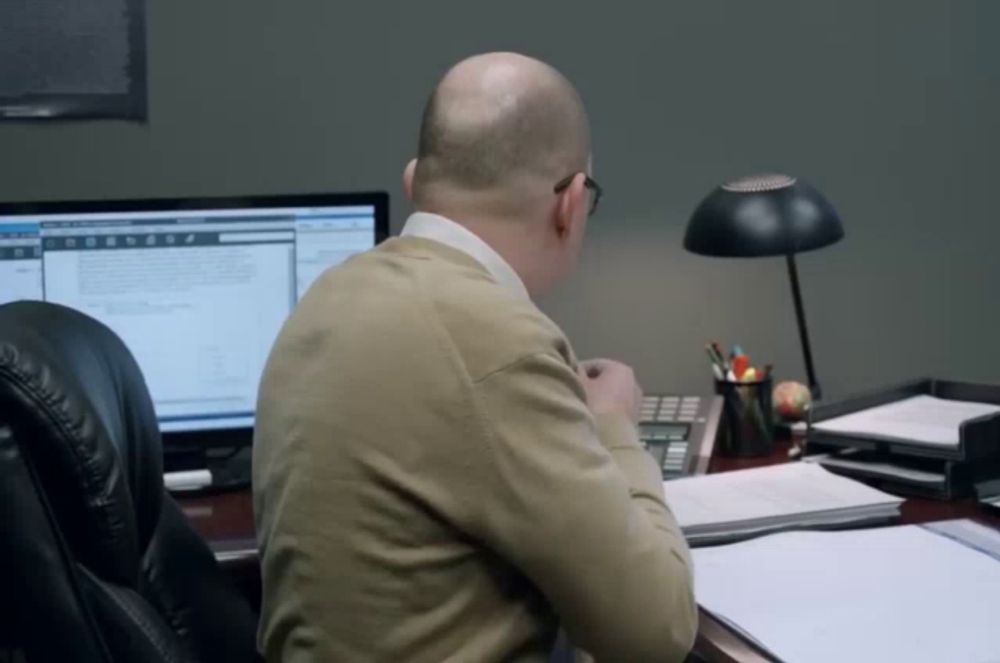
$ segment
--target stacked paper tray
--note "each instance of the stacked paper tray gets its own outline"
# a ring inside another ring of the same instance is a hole
[[[941,499],[954,499],[968,496],[976,483],[1000,476],[1000,386],[926,379],[820,406],[814,411],[808,437],[808,454],[825,456],[817,460],[832,471],[869,482],[878,487],[893,491]]]
[[[877,391],[818,407],[813,414],[808,437],[810,446],[850,448],[896,455],[922,457],[963,462],[1000,456],[1000,387],[987,385],[927,379]]]

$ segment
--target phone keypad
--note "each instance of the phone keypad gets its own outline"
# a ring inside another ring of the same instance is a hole
[[[653,396],[644,396],[640,411],[640,419],[642,423],[689,423],[697,421],[703,422],[703,418],[700,414],[703,399],[699,396]]]
[[[650,395],[644,397],[640,411],[640,441],[660,466],[664,479],[676,478],[684,475],[689,443],[689,437],[692,423],[705,423],[705,418],[701,411],[703,398],[696,396]]]

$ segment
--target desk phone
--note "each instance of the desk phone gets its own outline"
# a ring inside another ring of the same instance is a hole
[[[706,473],[713,450],[722,411],[722,398],[717,396],[669,395],[646,395],[643,400],[640,413],[639,438],[644,447],[658,462],[665,480],[688,475]]]

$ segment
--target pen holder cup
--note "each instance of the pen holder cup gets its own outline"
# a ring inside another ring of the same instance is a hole
[[[748,457],[769,455],[772,451],[774,436],[774,425],[772,403],[772,381],[770,377],[761,381],[741,382],[715,381],[715,392],[723,398],[723,411],[719,436],[720,450],[724,455]]]

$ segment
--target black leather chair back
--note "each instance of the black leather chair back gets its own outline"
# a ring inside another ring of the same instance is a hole
[[[151,399],[139,368],[122,341],[106,326],[70,308],[39,302],[20,302],[0,306],[0,520],[4,530],[0,540],[0,596],[15,623],[10,627],[31,661],[244,663],[255,660],[255,617],[246,601],[224,575],[207,546],[191,528],[163,487],[161,442]],[[169,344],[169,330],[164,330],[164,342]]]

